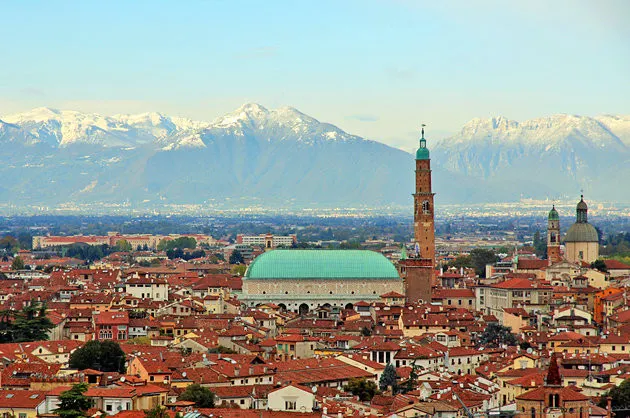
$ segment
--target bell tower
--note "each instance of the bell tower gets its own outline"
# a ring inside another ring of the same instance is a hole
[[[548,218],[547,241],[547,256],[549,264],[550,265],[561,261],[562,259],[560,252],[560,228],[559,221],[560,223],[559,215],[554,205],[549,213]]]
[[[416,153],[416,167],[415,174],[416,184],[414,196],[414,237],[417,244],[416,248],[419,250],[419,256],[423,258],[432,260],[434,267],[435,263],[435,241],[434,218],[434,193],[432,192],[430,158],[429,151],[426,146],[426,140],[424,137],[424,125],[423,123],[420,145]]]
[[[435,242],[434,219],[434,197],[431,186],[431,173],[429,153],[424,136],[424,125],[422,125],[422,136],[420,140],[420,146],[416,153],[416,163],[415,174],[416,184],[414,196],[414,251],[410,254],[403,250],[398,264],[399,273],[404,282],[405,294],[407,303],[430,302],[435,278]]]

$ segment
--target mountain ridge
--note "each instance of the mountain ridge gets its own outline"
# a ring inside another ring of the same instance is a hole
[[[158,112],[106,115],[46,108],[0,117],[0,162],[4,163],[0,170],[9,185],[0,190],[0,198],[18,203],[55,205],[67,202],[131,202],[138,205],[192,203],[313,207],[410,205],[413,188],[413,158],[410,154],[378,142],[347,133],[339,127],[320,121],[289,106],[273,109],[254,103],[248,103],[209,122],[169,116]],[[593,197],[630,201],[630,191],[626,192],[610,181],[630,174],[630,115],[585,116],[558,114],[519,122],[502,116],[472,119],[456,134],[438,141],[429,140],[438,202],[455,203],[514,201],[523,196],[537,198],[570,194],[582,188]]]

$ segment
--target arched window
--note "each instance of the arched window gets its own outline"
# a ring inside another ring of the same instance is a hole
[[[426,200],[422,202],[422,210],[424,214],[430,214],[430,205],[428,200]]]
[[[531,418],[536,418],[536,410],[533,406],[531,409]]]

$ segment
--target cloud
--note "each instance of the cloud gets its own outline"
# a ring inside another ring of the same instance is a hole
[[[379,117],[374,115],[366,114],[353,114],[355,115],[350,115],[346,117],[346,120],[356,120],[362,122],[375,122],[379,120]]]

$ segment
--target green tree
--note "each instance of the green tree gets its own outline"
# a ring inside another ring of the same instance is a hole
[[[191,237],[182,237],[174,239],[164,239],[159,242],[157,248],[160,252],[161,251],[171,250],[176,248],[181,249],[195,249],[197,245],[196,240]]]
[[[476,273],[480,277],[485,277],[485,269],[487,264],[492,264],[498,261],[497,255],[491,250],[480,248],[475,248],[470,253],[471,260]]]
[[[547,252],[547,243],[545,238],[541,236],[541,235],[540,231],[536,231],[533,238],[533,245],[535,252],[536,255],[541,258],[546,258]]]
[[[462,268],[469,268],[473,267],[473,261],[471,256],[469,255],[463,255],[459,256],[454,260],[449,263],[448,262],[448,267],[454,267],[458,269]]]
[[[607,403],[607,397],[612,397],[611,405],[612,403],[612,409],[615,410],[619,409],[621,410],[630,409],[630,379],[625,379],[620,385],[613,388],[602,396],[600,398],[599,406],[606,409]]]
[[[156,404],[153,409],[147,410],[145,412],[145,418],[170,418],[166,408],[161,406],[160,404]]]
[[[604,260],[600,259],[598,259],[591,263],[591,268],[596,269],[601,272],[605,272],[604,273],[608,272],[608,270]]]
[[[15,237],[8,235],[0,239],[0,249],[3,249],[10,252],[15,252],[18,248],[19,250],[19,243],[18,241]]]
[[[367,381],[364,377],[359,379],[351,379],[346,386],[344,390],[351,392],[353,395],[358,396],[361,401],[369,401],[378,393],[378,389],[376,384],[371,381]]]
[[[379,386],[381,391],[386,391],[390,386],[394,395],[398,392],[398,376],[396,370],[390,362],[385,368],[383,372],[379,381]]]
[[[371,336],[373,332],[371,328],[367,327],[362,327],[361,331],[361,335],[364,336]]]
[[[82,347],[74,351],[70,356],[69,367],[80,370],[91,368],[104,372],[116,372],[125,373],[125,354],[118,344],[112,341],[89,341]]]
[[[151,338],[147,336],[141,336],[133,338],[127,341],[128,344],[137,345],[150,345],[151,343]]]
[[[133,248],[131,244],[126,240],[124,239],[120,239],[122,240],[117,241],[116,246],[115,246],[118,251],[124,252],[128,252],[133,250]]]
[[[517,341],[516,336],[511,333],[511,328],[497,324],[491,322],[486,328],[480,337],[479,343],[482,345],[492,347],[497,347],[503,344],[508,344],[506,345],[512,346],[516,345]]]
[[[178,399],[181,400],[195,402],[195,405],[199,408],[213,408],[215,405],[215,395],[208,388],[204,387],[199,384],[193,384],[188,386],[184,392],[180,395]]]
[[[235,249],[231,254],[229,258],[229,264],[244,264],[245,261],[241,252]]]
[[[412,391],[416,388],[418,376],[418,370],[419,366],[417,365],[415,359],[412,365],[412,369],[410,373],[409,377],[403,388],[402,392],[407,393]]]
[[[245,273],[247,269],[247,266],[243,264],[239,264],[233,266],[230,271],[231,274],[237,276],[244,276]]]
[[[24,342],[48,340],[48,333],[54,326],[50,320],[46,315],[47,303],[41,303],[31,300],[29,304],[22,309],[15,317],[11,325],[12,342]]]
[[[227,347],[219,345],[219,346],[208,349],[208,353],[231,354],[238,354],[237,352]]]
[[[18,257],[15,257],[11,265],[11,269],[14,270],[21,270],[25,269],[25,264],[23,260],[20,256],[16,256]]]
[[[84,394],[88,389],[88,383],[81,383],[74,385],[68,390],[61,393],[59,397],[59,407],[53,411],[61,418],[81,418],[86,417],[86,413],[92,406],[92,401]]]

